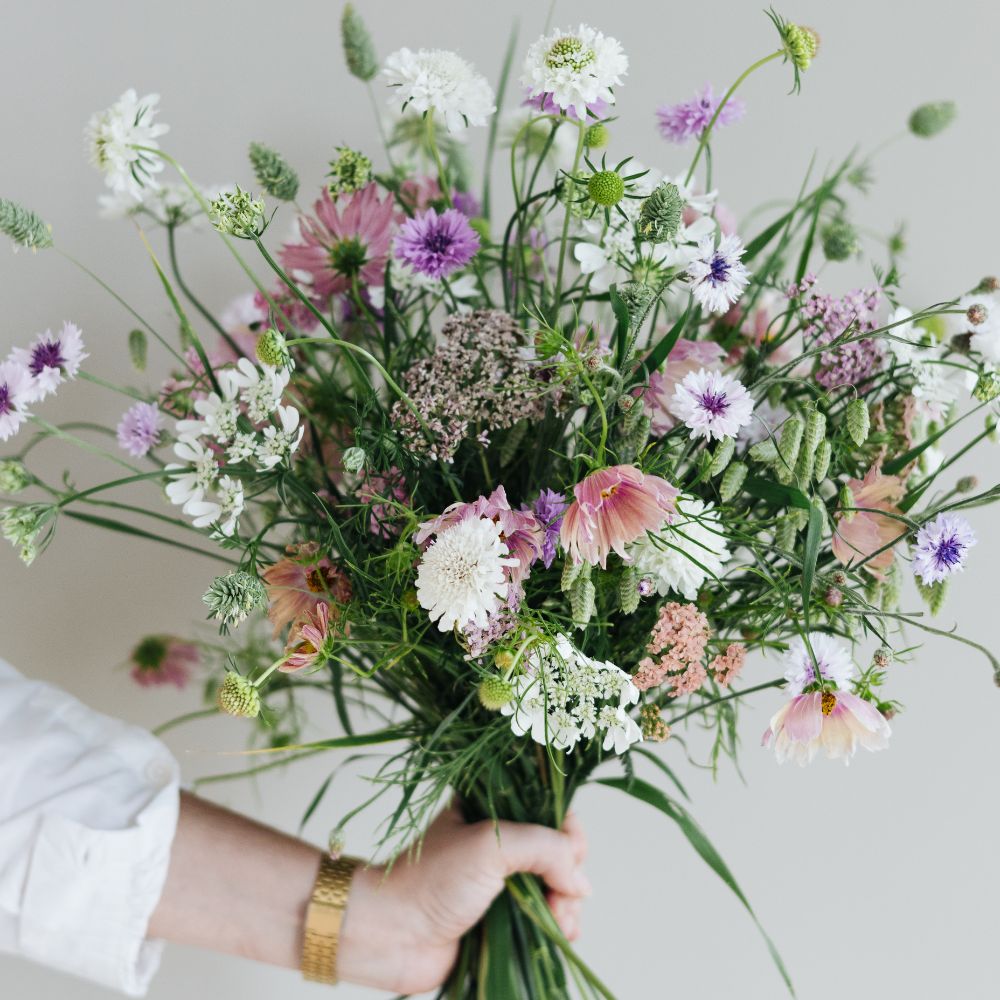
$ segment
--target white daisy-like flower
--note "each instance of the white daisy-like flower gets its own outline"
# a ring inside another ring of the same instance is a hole
[[[735,438],[742,427],[751,422],[754,410],[753,401],[743,384],[733,377],[717,371],[702,368],[695,372],[689,372],[676,387],[670,402],[670,411],[689,427],[693,437],[703,437],[711,439]]]
[[[389,102],[390,106],[423,114],[431,110],[439,115],[450,132],[458,132],[469,126],[483,126],[496,110],[494,93],[486,79],[467,61],[453,51],[421,49],[415,52],[405,47],[389,55],[381,74],[395,91]]]
[[[490,617],[507,597],[508,589],[505,568],[518,565],[517,559],[510,557],[508,548],[500,536],[500,528],[492,519],[469,517],[438,534],[421,557],[415,584],[419,602],[442,632],[471,622],[481,628],[487,627]]]
[[[744,250],[741,240],[734,234],[722,238],[717,247],[711,235],[702,239],[698,246],[698,256],[688,265],[687,273],[691,281],[691,290],[696,301],[711,313],[726,313],[741,296],[749,281],[750,273],[741,260]]]
[[[29,417],[28,405],[34,397],[34,384],[31,374],[25,366],[14,360],[0,361],[0,441],[5,441],[12,437]]]
[[[589,106],[598,105],[589,109],[599,114],[605,109],[600,105],[612,105],[616,102],[613,87],[621,84],[628,69],[628,61],[619,42],[582,23],[575,31],[555,30],[535,41],[529,49],[524,62],[521,80],[530,98],[541,98],[543,109],[550,100],[559,109],[573,112],[580,121],[586,120]]]
[[[232,441],[226,451],[226,456],[228,461],[235,464],[250,460],[256,453],[258,442],[256,433],[237,431],[233,437]]]
[[[157,139],[170,130],[166,124],[153,124],[160,95],[152,94],[139,98],[134,89],[129,89],[109,108],[92,116],[86,130],[86,136],[93,164],[104,173],[106,185],[114,191],[128,194],[138,201],[142,201],[145,188],[156,186],[155,174],[163,170],[163,160],[149,149],[159,149]]]
[[[645,536],[630,546],[628,552],[639,576],[651,578],[659,596],[665,596],[674,591],[689,601],[694,601],[706,580],[720,578],[731,555],[722,526],[719,511],[698,498],[684,496],[677,499],[677,515],[672,523],[663,527],[655,537]]]
[[[261,470],[270,470],[285,461],[296,452],[304,434],[305,426],[301,424],[298,410],[291,406],[279,406],[276,411],[281,426],[269,425],[263,429],[263,439],[257,446],[256,457]]]
[[[849,649],[835,637],[822,632],[810,632],[808,637],[813,656],[809,651],[803,638],[799,637],[793,640],[783,658],[786,669],[784,675],[788,685],[787,692],[794,696],[802,693],[805,687],[816,682],[816,664],[823,678],[835,683],[838,689],[847,690],[855,671],[855,666]]]
[[[988,292],[973,292],[961,297],[956,304],[956,309],[962,313],[944,315],[946,333],[944,338],[947,342],[953,336],[966,334],[970,335],[970,347],[985,359],[995,364],[1000,364],[1000,295]],[[984,320],[977,324],[972,324],[965,312],[972,306],[980,306],[986,313]]]
[[[290,372],[286,369],[273,369],[265,366],[261,370],[245,357],[237,361],[237,369],[229,369],[219,373],[219,378],[230,378],[241,391],[240,398],[247,408],[247,415],[252,422],[260,423],[268,419],[276,410],[290,379]]]
[[[166,466],[166,470],[171,473],[171,482],[166,485],[167,496],[174,505],[182,506],[186,514],[190,503],[201,501],[218,476],[219,470],[217,457],[213,452],[194,437],[181,436],[174,446],[174,454],[181,459],[181,463],[171,463]]]
[[[232,537],[238,526],[238,520],[245,508],[244,490],[241,482],[228,476],[222,476],[216,485],[217,501],[193,500],[186,505],[185,512],[193,518],[193,526],[198,527],[206,527],[216,523],[221,536]]]
[[[194,401],[194,409],[201,418],[201,421],[184,421],[180,423],[178,429],[180,433],[195,432],[195,427],[200,425],[199,434],[207,434],[221,444],[225,444],[231,441],[237,432],[238,420],[241,413],[239,401],[235,398],[240,386],[223,370],[216,375],[223,396],[211,391],[206,398]]]
[[[27,369],[33,378],[29,402],[39,402],[55,391],[65,380],[75,378],[83,362],[89,355],[85,352],[80,328],[70,322],[65,322],[59,332],[55,334],[50,330],[38,335],[29,348],[15,348],[10,352],[9,359]]]

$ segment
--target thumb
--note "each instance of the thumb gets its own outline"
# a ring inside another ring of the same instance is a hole
[[[544,826],[501,821],[498,825],[500,858],[504,877],[523,871],[540,876],[549,888],[564,895],[578,897],[589,895],[591,890],[589,880],[578,867],[576,844],[571,836]]]

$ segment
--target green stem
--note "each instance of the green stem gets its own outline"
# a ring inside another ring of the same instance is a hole
[[[704,711],[718,704],[741,698],[752,693],[781,686],[786,683],[785,678],[779,678],[723,696],[710,700],[668,720],[668,725],[672,726],[689,717]]]
[[[425,115],[425,123],[428,143],[436,168],[439,186],[445,203],[451,208],[452,202],[450,181],[445,170],[436,140],[434,125],[434,109],[429,109]]]
[[[571,216],[571,204],[568,199],[566,208],[562,230],[558,262],[556,283],[553,296],[553,311],[552,320],[554,324],[557,320],[561,300],[565,258],[568,241],[569,228]],[[584,122],[576,122],[578,129],[578,137],[572,173],[574,177],[578,171],[580,159],[582,155],[586,127]]]
[[[92,454],[100,456],[133,472],[138,472],[135,466],[102,448],[67,433],[58,426],[50,424],[38,417],[31,417],[32,422],[43,429],[48,435],[68,442]]]
[[[390,145],[383,125],[382,114],[379,108],[371,82],[366,80],[366,88],[372,108],[373,114],[390,169],[395,171],[395,165],[391,151]]]

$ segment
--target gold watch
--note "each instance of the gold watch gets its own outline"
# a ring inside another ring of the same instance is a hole
[[[334,859],[325,854],[321,860],[312,895],[306,913],[301,963],[301,970],[305,980],[333,985],[337,982],[337,959],[341,927],[353,876],[360,862],[356,859],[345,857]]]

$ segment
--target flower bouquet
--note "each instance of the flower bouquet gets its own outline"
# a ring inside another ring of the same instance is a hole
[[[89,149],[107,184],[103,213],[131,219],[173,311],[175,330],[158,330],[90,271],[132,317],[126,345],[140,373],[159,350],[165,378],[155,390],[117,389],[86,369],[87,344],[73,323],[40,335],[0,364],[0,438],[22,444],[0,467],[0,492],[25,495],[1,512],[0,528],[29,565],[65,517],[218,556],[225,570],[201,586],[221,639],[144,637],[132,655],[138,682],[183,684],[199,662],[208,667],[210,702],[247,723],[256,751],[282,762],[336,748],[366,755],[374,805],[383,807],[382,847],[389,858],[414,840],[444,800],[456,796],[467,818],[560,824],[580,787],[594,781],[641,799],[673,821],[749,910],[733,876],[686,809],[672,753],[693,723],[708,734],[710,766],[737,752],[737,705],[754,692],[774,701],[764,744],[798,763],[886,748],[897,706],[886,689],[894,659],[915,656],[914,629],[960,638],[899,607],[902,584],[911,575],[932,616],[976,541],[963,512],[999,496],[947,475],[954,461],[995,430],[1000,381],[1000,295],[992,277],[952,300],[909,310],[898,301],[899,234],[878,245],[869,287],[835,294],[837,267],[814,268],[863,256],[856,204],[871,182],[871,157],[855,153],[813,177],[757,233],[742,232],[712,187],[712,137],[743,115],[735,93],[749,73],[783,63],[795,91],[817,52],[818,35],[771,12],[773,47],[718,98],[710,90],[657,112],[661,134],[683,153],[669,176],[615,148],[613,117],[629,63],[620,43],[587,25],[545,33],[519,58],[512,38],[496,90],[455,52],[400,49],[379,65],[366,27],[349,4],[341,22],[348,70],[390,109],[379,152],[336,147],[322,188],[301,205],[298,173],[275,149],[250,145],[251,183],[208,192],[163,147],[156,98],[129,91],[87,126]],[[612,991],[563,939],[535,879],[517,876],[466,941],[441,997],[612,997]],[[178,259],[176,233],[206,218],[245,273],[248,293],[219,314],[202,303]],[[44,400],[77,377],[131,397],[117,429],[46,423]],[[115,477],[85,489],[45,482],[31,469],[31,449],[53,437],[118,466]],[[19,203],[0,199],[0,227],[18,246],[62,252],[47,224]],[[301,701],[315,687],[328,692],[330,738],[303,739]],[[944,130],[955,109],[941,102],[917,108],[908,124],[918,143]],[[977,413],[986,425],[950,457],[939,450],[944,434]],[[483,180],[475,185],[463,139],[473,129],[487,129]],[[148,480],[162,485],[166,503],[137,504],[115,492]],[[332,823],[331,850],[339,850],[351,813]],[[313,797],[306,817],[320,810],[328,782]],[[749,652],[758,677],[742,680]],[[510,179],[499,197],[493,175]]]

